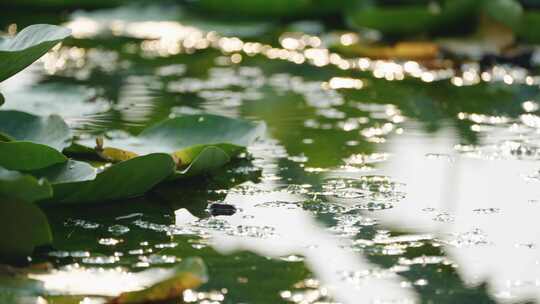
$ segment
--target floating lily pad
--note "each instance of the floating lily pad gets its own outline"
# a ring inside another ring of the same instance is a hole
[[[9,260],[23,257],[31,254],[35,247],[49,243],[52,239],[50,228],[45,216],[38,207],[32,202],[52,197],[52,189],[49,183],[45,180],[39,180],[32,176],[0,168],[0,228],[6,237],[0,238],[0,259],[5,260]]]
[[[389,35],[415,35],[437,31],[447,31],[461,27],[464,21],[471,17],[474,17],[478,7],[478,1],[460,0],[452,0],[443,2],[441,9],[436,10],[431,8],[426,4],[415,4],[399,6],[385,5],[376,5],[368,3],[360,6],[356,9],[349,10],[347,14],[349,23],[356,27],[375,29]]]
[[[529,42],[534,43],[540,43],[540,32],[537,30],[540,26],[540,11],[536,10],[537,11],[527,11],[523,16],[521,23],[519,27],[518,32],[519,37]]]
[[[230,156],[223,150],[217,147],[209,146],[201,150],[193,160],[188,167],[181,171],[176,171],[172,178],[184,177],[188,177],[200,175],[204,174],[208,172],[216,170],[222,167],[230,161]]]
[[[0,111],[0,165],[11,170],[35,170],[66,162],[68,159],[60,152],[71,143],[71,133],[66,123],[59,116],[55,115],[43,117],[17,111]]]
[[[45,180],[39,180],[32,176],[23,174],[19,172],[7,170],[3,168],[0,168],[0,200],[3,198],[8,198],[26,202],[34,202],[48,198],[52,196],[52,189],[49,183]]]
[[[223,165],[232,157],[251,143],[264,132],[265,128],[264,124],[258,124],[242,120],[212,115],[189,115],[166,120],[146,129],[136,137],[120,139],[105,140],[103,146],[95,148],[103,158],[112,161],[119,161],[129,159],[141,155],[153,153],[168,153],[174,156],[181,172],[186,173],[191,170],[199,173],[213,169]],[[200,155],[205,150],[205,155],[201,157],[196,165],[190,166]],[[206,150],[209,146],[221,150],[219,153],[216,149]],[[87,141],[83,144],[91,145],[93,141]]]
[[[281,17],[295,15],[307,10],[309,7],[311,0],[275,0],[271,1],[263,0],[252,0],[248,1],[240,0],[231,0],[226,3],[219,0],[203,0],[196,2],[198,8],[207,12],[222,14],[235,14],[238,16],[257,16],[269,18],[274,17]]]
[[[62,27],[51,25],[40,24],[27,27],[21,31],[13,38],[5,38],[0,41],[0,82],[6,79],[20,71],[38,59],[54,46],[61,41],[69,36],[71,32],[70,30]]]
[[[46,145],[23,141],[19,141],[17,142],[0,142],[0,166],[1,166],[10,170],[20,170],[25,171],[41,169],[57,164],[63,163],[67,161],[67,158],[60,152]]]
[[[487,0],[489,1],[484,1],[484,5],[483,5],[485,13],[495,20],[504,24],[514,29],[518,28],[522,18],[523,12],[523,8],[519,2],[515,0]]]
[[[48,244],[52,242],[52,234],[47,220],[45,216],[39,208],[35,204],[6,198],[0,198],[0,228],[5,237],[0,238],[0,258],[7,259],[22,257],[32,254],[35,247],[42,245]]]
[[[97,170],[89,164],[84,162],[72,160],[68,160],[67,162],[51,166],[40,170],[36,170],[31,172],[32,175],[37,177],[46,179],[50,184],[55,185],[85,181],[93,180],[97,175]]]
[[[70,145],[71,139],[71,133],[67,125],[60,116],[56,115],[46,116],[39,116],[17,111],[0,111],[0,140],[9,141],[24,141],[46,145],[50,146],[59,151]]]
[[[87,178],[90,173],[86,167],[80,164],[73,168],[74,172],[59,174],[56,179],[52,179],[54,187],[54,194],[53,198],[42,203],[51,204],[78,203],[94,203],[134,197],[142,195],[151,189],[157,184],[173,174],[175,165],[171,155],[159,153],[134,158],[111,166],[100,173],[93,180],[80,180],[81,176]],[[66,177],[69,176],[76,176],[79,180],[70,182]],[[79,170],[87,173],[80,174]]]
[[[4,92],[5,96],[6,102],[1,108],[5,110],[15,110],[42,116],[54,114],[60,115],[63,119],[69,119],[73,121],[79,121],[83,120],[89,116],[104,112],[111,108],[108,101],[102,99],[94,100],[90,100],[91,94],[86,86],[80,85],[61,83],[45,83],[30,88],[22,86],[21,88]]]
[[[279,17],[308,17],[329,15],[338,13],[354,4],[358,0],[342,0],[338,1],[326,0],[275,0],[271,1],[263,0],[230,0],[225,3],[219,0],[201,0],[194,3],[195,7],[206,13],[213,13],[221,15],[234,16],[243,16],[247,18],[269,19]]]

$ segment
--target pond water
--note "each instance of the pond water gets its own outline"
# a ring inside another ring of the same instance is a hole
[[[209,282],[198,291],[185,292],[185,302],[208,303],[519,303],[540,301],[540,229],[536,223],[540,209],[540,128],[539,79],[531,72],[517,67],[497,66],[483,70],[471,63],[458,72],[446,69],[431,70],[413,62],[375,61],[363,58],[345,58],[328,50],[325,43],[336,38],[345,44],[353,34],[301,33],[317,27],[316,23],[296,24],[285,29],[263,23],[230,25],[188,18],[183,23],[176,21],[182,12],[154,7],[139,11],[129,8],[76,14],[55,22],[71,27],[77,39],[67,41],[29,69],[2,84],[7,109],[19,109],[39,114],[60,113],[80,137],[104,132],[109,138],[121,138],[163,118],[192,113],[213,113],[267,123],[266,137],[247,149],[249,153],[212,177],[163,184],[141,198],[99,205],[46,208],[55,238],[53,248],[37,253],[32,260],[53,262],[55,272],[38,277],[49,290],[88,295],[112,295],[143,283],[133,274],[149,268],[165,267],[190,256],[200,256],[209,268]],[[236,206],[234,215],[213,215],[208,205],[220,201]],[[89,298],[86,303],[100,303]]]

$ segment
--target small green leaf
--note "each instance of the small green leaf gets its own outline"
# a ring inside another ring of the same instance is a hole
[[[60,152],[46,145],[23,141],[19,141],[15,142],[0,142],[0,166],[1,166],[10,170],[18,170],[25,171],[41,169],[57,164],[66,162],[67,158]]]
[[[39,180],[32,176],[23,174],[15,171],[10,171],[0,167],[0,198],[9,198],[26,202],[34,202],[48,198],[52,196],[52,189],[49,183],[44,180]]]
[[[69,127],[60,116],[54,115],[42,117],[22,112],[5,110],[7,111],[0,111],[0,138],[4,137],[16,141],[26,141],[50,146],[59,151],[70,145],[72,136]]]
[[[186,177],[201,175],[208,172],[215,170],[221,167],[230,162],[230,156],[223,150],[217,147],[211,146],[206,146],[201,150],[193,153],[197,155],[193,160],[188,167],[181,171],[176,171],[173,178]],[[191,150],[190,148],[185,150]]]
[[[54,194],[53,199],[42,202],[48,204],[81,203],[96,203],[139,196],[144,194],[160,182],[164,180],[173,174],[175,165],[171,156],[167,154],[156,154],[138,157],[113,165],[97,175],[95,179],[91,180],[75,181],[70,182],[68,179],[53,179],[53,183],[59,180],[63,181],[54,184]],[[88,171],[80,166],[78,170]],[[63,174],[61,176],[65,177],[67,175]]]
[[[68,29],[53,25],[38,24],[27,27],[20,32],[13,38],[5,38],[0,41],[0,82],[6,79],[20,71],[38,59],[59,42],[68,37],[72,32]]]
[[[5,259],[10,259],[23,257],[32,254],[35,247],[42,245],[48,244],[52,242],[52,234],[46,217],[42,212],[35,204],[4,198],[0,198],[0,230],[4,235],[0,240],[0,258]]]

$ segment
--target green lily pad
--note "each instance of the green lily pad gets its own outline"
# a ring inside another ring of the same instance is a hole
[[[192,169],[200,173],[219,167],[228,161],[239,152],[250,144],[264,132],[265,124],[258,124],[242,120],[213,115],[189,115],[166,120],[148,128],[135,137],[121,139],[105,140],[103,147],[96,147],[96,149],[103,158],[112,161],[118,161],[152,153],[169,153],[175,158],[180,171],[186,173]],[[207,155],[200,159],[196,166],[190,166],[202,151],[206,151]],[[215,149],[209,150],[204,150],[210,146],[223,151],[217,153]],[[91,146],[92,140],[83,143]]]
[[[87,163],[79,161],[72,160],[68,160],[67,162],[55,165],[39,170],[31,171],[31,174],[34,176],[45,179],[53,186],[61,184],[77,182],[88,181],[95,179],[97,175],[97,171],[94,167]]]
[[[22,30],[14,38],[5,38],[0,41],[0,82],[6,79],[20,71],[38,59],[59,42],[68,37],[72,32],[68,29],[53,25],[38,24],[29,26]]]
[[[82,170],[88,174],[80,174],[76,172],[61,174],[52,179],[54,187],[54,195],[52,199],[42,202],[46,204],[87,203],[95,203],[134,197],[142,195],[159,183],[173,174],[175,165],[171,155],[160,153],[156,153],[135,158],[113,165],[97,175],[93,180],[80,180],[80,177],[88,178],[89,170],[80,164],[73,171]],[[79,181],[71,181],[65,177],[69,175],[78,177]]]
[[[263,0],[252,0],[248,1],[242,0],[232,0],[225,2],[218,0],[202,0],[196,2],[196,7],[206,12],[221,14],[234,14],[237,16],[254,16],[270,18],[273,17],[283,17],[296,15],[306,11],[309,7],[311,0],[275,0],[271,1]]]
[[[66,162],[68,159],[60,152],[71,143],[71,133],[66,123],[59,116],[55,115],[43,117],[17,111],[0,111],[0,165],[11,170],[20,170],[24,171],[42,169],[57,164]]]
[[[41,211],[33,202],[51,197],[52,193],[51,185],[45,180],[39,180],[32,176],[0,168],[0,230],[6,237],[0,238],[0,260],[5,260],[9,261],[13,259],[22,258],[31,254],[36,246],[44,245],[50,243],[52,239],[50,228],[45,216]]]
[[[540,24],[540,11],[535,10],[533,11],[528,11],[524,14],[520,25],[517,31],[519,37],[531,43],[540,43],[540,33],[537,29],[539,28]]]
[[[516,30],[519,26],[522,18],[523,12],[523,8],[519,2],[515,0],[484,0],[483,9],[487,15],[495,20],[504,24]]]
[[[463,25],[464,20],[474,17],[477,11],[478,5],[477,1],[461,0],[444,1],[439,11],[431,8],[426,4],[413,4],[400,6],[378,5],[367,3],[362,4],[356,9],[352,9],[347,12],[347,19],[350,24],[356,27],[374,29],[386,34],[399,36],[404,35],[416,35],[424,33],[429,33],[437,31],[450,31]]]
[[[338,1],[326,0],[274,0],[270,1],[264,0],[230,0],[225,3],[219,0],[199,0],[192,5],[206,14],[211,13],[218,14],[224,16],[242,16],[245,18],[270,19],[278,17],[293,17],[297,18],[322,16],[336,14],[349,7],[359,0],[342,0]]]
[[[6,237],[0,239],[0,260],[7,260],[21,258],[30,255],[36,246],[47,244],[51,242],[52,238],[49,225],[45,216],[38,207],[32,203],[52,196],[52,189],[49,183],[45,180],[39,180],[32,176],[0,168],[0,228],[3,233],[6,233]]]
[[[41,169],[57,164],[66,162],[67,158],[60,152],[46,145],[23,141],[19,141],[15,142],[0,142],[0,166],[1,166],[10,170],[18,170],[25,171]]]
[[[30,175],[26,175],[16,171],[11,171],[0,167],[0,200],[3,198],[8,198],[26,202],[34,202],[48,198],[52,196],[52,189],[49,183],[45,180],[36,179],[36,178]]]
[[[70,145],[71,139],[71,133],[69,127],[60,116],[56,115],[44,116],[45,117],[29,114],[24,112],[5,110],[7,111],[0,111],[0,141],[13,141],[24,141],[46,145],[50,146],[59,151]]]
[[[223,150],[217,147],[210,146],[208,147],[204,147],[202,150],[198,151],[200,149],[189,149],[193,152],[197,154],[197,155],[193,160],[188,167],[181,171],[176,171],[172,178],[186,177],[190,177],[204,174],[208,172],[216,170],[222,167],[230,161],[230,156]]]
[[[46,217],[42,212],[35,204],[6,198],[0,198],[0,228],[6,237],[0,238],[0,258],[5,259],[10,259],[23,257],[32,254],[35,247],[48,244],[52,242],[52,234]]]

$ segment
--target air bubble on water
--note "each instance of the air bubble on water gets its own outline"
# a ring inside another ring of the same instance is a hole
[[[398,264],[407,266],[418,265],[430,265],[434,264],[449,265],[453,264],[451,260],[446,257],[442,256],[427,256],[423,255],[423,256],[412,258],[400,257],[398,260]]]
[[[130,250],[129,249],[128,254],[133,255],[140,255],[144,254],[144,250],[142,249],[132,249],[134,250]]]
[[[272,237],[276,235],[274,227],[266,226],[241,225],[239,225],[232,229],[229,230],[225,233],[232,236],[240,236],[256,238],[267,238]]]
[[[425,155],[426,159],[433,160],[441,160],[449,162],[453,162],[454,160],[452,156],[448,154],[438,153],[428,153]]]
[[[117,263],[120,259],[118,257],[114,256],[96,256],[92,257],[83,258],[81,263],[87,264],[104,265]]]
[[[302,204],[299,202],[279,201],[270,201],[268,202],[259,203],[253,206],[256,206],[254,207],[267,208],[274,208],[293,209],[297,209],[302,207]]]
[[[178,246],[178,243],[172,242],[170,243],[162,243],[154,245],[155,248],[159,249],[174,248]]]
[[[293,289],[289,290],[284,290],[279,293],[280,297],[287,302],[293,303],[304,304],[313,304],[318,303],[333,304],[337,304],[336,302],[332,301],[327,288],[321,285],[319,281],[315,279],[308,278],[293,285]]]
[[[310,159],[302,153],[296,156],[289,156],[288,159],[294,162],[300,163],[304,163],[308,161]]]
[[[225,301],[225,297],[227,293],[226,289],[219,290],[203,291],[197,291],[190,289],[186,289],[183,293],[183,303],[219,304]]]
[[[153,255],[145,256],[139,256],[139,258],[140,262],[149,264],[150,265],[171,264],[178,262],[180,260],[176,257],[171,255],[169,255],[151,254]]]
[[[65,258],[70,257],[70,252],[66,251],[52,251],[47,254],[51,257],[61,258]]]
[[[88,257],[90,256],[90,252],[86,251],[72,251],[68,254],[72,257],[75,258],[83,258]]]
[[[443,213],[438,213],[433,219],[434,221],[446,223],[454,222],[454,217],[450,214],[446,212],[441,212]]]
[[[343,270],[338,272],[342,280],[355,285],[362,285],[371,279],[375,278],[380,279],[394,279],[398,277],[394,269],[390,268],[391,269],[385,269],[373,268],[375,269],[356,270],[358,271],[348,270]]]
[[[473,212],[477,214],[486,214],[484,215],[491,214],[495,214],[500,212],[500,208],[476,208],[478,209],[473,209]]]
[[[108,230],[109,232],[116,236],[119,236],[125,234],[131,230],[126,226],[117,224],[109,227]]]
[[[339,199],[352,200],[359,200],[358,208],[373,209],[381,209],[392,208],[387,204],[400,201],[405,197],[405,193],[401,189],[404,184],[397,183],[385,176],[364,176],[354,179],[327,179],[322,186],[323,190],[322,195],[334,197]]]
[[[476,228],[469,231],[459,233],[455,233],[451,234],[445,238],[439,239],[441,243],[457,247],[463,247],[484,246],[493,244],[489,241],[485,232],[480,229]]]
[[[93,222],[85,220],[79,219],[70,219],[72,218],[68,219],[64,222],[64,226],[69,227],[78,227],[91,230],[96,229],[100,227],[100,224]]]
[[[120,239],[108,238],[100,238],[98,241],[98,242],[100,245],[109,246],[113,246],[117,245],[122,242],[124,241]]]
[[[387,160],[389,160],[388,159],[390,155],[389,153],[373,153],[371,154],[356,154],[349,157],[344,160],[346,164],[351,165],[363,165],[383,162]]]
[[[340,205],[334,203],[318,200],[308,200],[298,204],[305,210],[311,212],[314,214],[337,214],[346,212],[352,209],[351,208]]]

